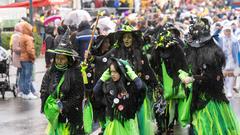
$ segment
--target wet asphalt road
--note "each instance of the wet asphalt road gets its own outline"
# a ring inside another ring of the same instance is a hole
[[[0,135],[45,135],[45,131],[47,124],[47,122],[43,114],[40,113],[40,100],[39,98],[35,100],[26,100],[19,98],[14,98],[12,92],[7,92],[6,95],[6,99],[4,100],[0,99]],[[39,58],[36,62],[35,71],[35,76],[34,85],[36,89],[36,91],[39,91],[42,79],[45,69],[44,64],[44,60],[43,58]],[[231,103],[235,112],[237,113],[238,118],[240,118],[240,96],[235,96],[237,97],[232,98]],[[187,135],[187,130],[185,129],[180,129],[180,127],[175,126],[175,134],[178,135]],[[15,82],[15,77],[16,69],[11,66],[10,71],[11,83]],[[1,99],[1,94],[0,97]]]
[[[15,98],[13,97],[13,93],[9,91],[10,92],[6,92],[6,96],[4,101],[2,98],[0,93],[0,134],[3,135],[44,135],[45,130],[46,128],[47,122],[43,115],[40,112],[40,107],[41,103],[39,98],[35,100],[25,100],[21,98]],[[36,60],[35,67],[35,71],[34,80],[33,84],[37,92],[38,90],[38,93],[40,88],[41,82],[45,71],[44,62],[44,58],[40,58]],[[12,66],[10,66],[10,77],[11,84],[12,86],[15,82],[16,78],[16,69]]]

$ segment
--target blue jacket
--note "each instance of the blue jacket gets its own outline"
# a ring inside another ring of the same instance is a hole
[[[240,47],[239,45],[238,56],[238,65],[240,68]]]
[[[238,55],[240,46],[238,40],[237,40],[234,38],[233,37],[232,51],[233,58],[235,63],[238,64],[239,64],[239,62],[240,60]],[[222,49],[223,47],[223,38],[225,37],[221,37],[219,40],[219,45]]]
[[[221,37],[219,36],[221,31],[220,29],[219,29],[215,31],[212,36],[213,37],[216,42],[217,40],[218,45],[221,41]]]

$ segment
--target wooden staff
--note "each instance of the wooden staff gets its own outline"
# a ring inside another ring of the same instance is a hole
[[[94,26],[91,37],[88,47],[87,51],[88,49],[88,53],[89,52],[92,46],[92,44],[95,33],[98,23],[99,17],[102,16],[103,16],[104,12],[98,12],[95,25]],[[84,62],[85,64],[87,62],[87,58],[89,57],[85,57]],[[87,54],[87,56],[88,56],[88,55]]]
[[[87,65],[88,54],[87,57],[84,58],[84,62],[81,63],[81,71],[83,78],[83,80],[84,84],[88,84],[88,81],[86,72],[88,64]],[[94,26],[91,37],[88,47],[87,51],[89,52],[92,46],[93,39],[96,29],[100,15],[101,15],[105,14],[102,12],[98,12],[97,16],[96,23]]]

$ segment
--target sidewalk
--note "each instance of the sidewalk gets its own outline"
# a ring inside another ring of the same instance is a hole
[[[39,92],[42,80],[43,77],[45,72],[46,72],[45,63],[44,57],[40,56],[42,57],[38,57],[35,61],[34,66],[33,83],[34,87],[35,88],[37,92]],[[9,71],[10,77],[10,82],[11,84],[15,84],[16,80],[16,73],[17,69],[11,64],[10,65],[10,73]]]

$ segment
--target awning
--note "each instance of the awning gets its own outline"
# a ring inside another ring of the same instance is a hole
[[[69,0],[33,0],[33,7],[39,7],[51,5],[56,5],[65,4],[69,2]],[[24,2],[20,2],[12,3],[7,5],[3,5],[1,6],[0,4],[0,8],[6,8],[21,7],[30,7],[30,5],[29,0]]]

